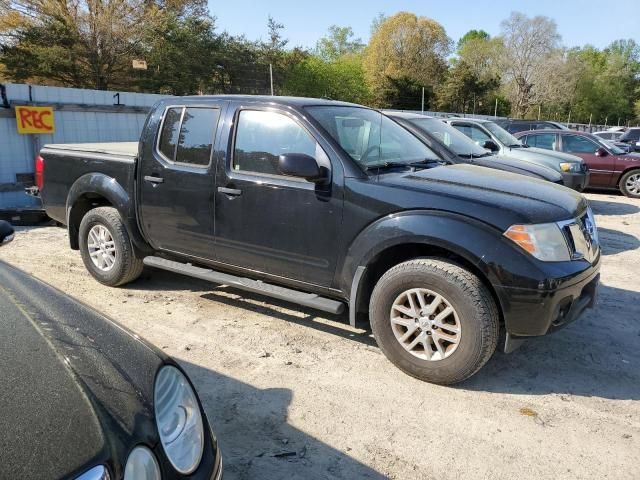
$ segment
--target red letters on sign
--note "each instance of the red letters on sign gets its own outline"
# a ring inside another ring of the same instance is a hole
[[[20,109],[19,113],[20,117],[20,121],[23,129],[36,128],[34,129],[42,130],[51,131],[52,127],[50,121],[45,123],[45,117],[51,117],[51,111],[40,111],[24,109]]]

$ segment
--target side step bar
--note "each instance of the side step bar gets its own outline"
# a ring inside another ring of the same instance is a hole
[[[334,314],[341,314],[344,310],[344,303],[317,295],[270,284],[257,280],[237,276],[170,260],[153,256],[145,257],[143,261],[145,265],[185,275],[219,284],[223,284],[250,292],[264,295]]]

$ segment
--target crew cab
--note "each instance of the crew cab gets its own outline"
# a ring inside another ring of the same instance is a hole
[[[37,159],[36,176],[46,213],[68,228],[71,249],[79,249],[89,273],[104,285],[119,286],[135,280],[146,265],[258,293],[338,315],[347,307],[351,324],[366,317],[382,351],[398,368],[420,379],[445,385],[465,380],[481,368],[496,349],[500,327],[506,330],[505,350],[511,350],[524,338],[543,335],[566,325],[594,304],[599,277],[600,251],[594,219],[586,200],[577,192],[549,182],[472,165],[443,165],[437,155],[413,134],[378,111],[350,103],[305,98],[244,96],[201,96],[163,99],[150,111],[138,144],[45,145]]]

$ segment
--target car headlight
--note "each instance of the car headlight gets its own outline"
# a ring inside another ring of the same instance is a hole
[[[570,251],[565,238],[559,226],[553,222],[548,224],[526,225],[513,225],[504,232],[504,236],[508,238],[536,258],[543,261],[566,261],[571,260]]]
[[[141,446],[137,446],[132,451],[129,456],[125,467],[124,480],[161,480],[161,473],[156,459],[154,455],[147,447]]]
[[[196,395],[185,376],[175,366],[163,366],[156,377],[154,397],[155,417],[162,445],[167,456],[172,465],[179,473],[187,475],[196,470],[200,463],[203,454],[204,444],[204,432],[203,421]]]
[[[580,163],[576,162],[561,162],[559,165],[561,170],[564,172],[577,172],[581,171],[581,168]]]

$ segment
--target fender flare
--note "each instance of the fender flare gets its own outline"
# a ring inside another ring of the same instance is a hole
[[[412,210],[388,215],[377,220],[364,229],[354,240],[348,250],[338,281],[349,299],[351,322],[355,321],[356,309],[363,293],[363,282],[364,272],[381,253],[390,248],[410,244],[417,244],[446,250],[465,260],[480,272],[493,290],[499,302],[498,308],[503,309],[507,300],[501,293],[501,289],[496,287],[506,283],[513,285],[518,283],[519,278],[524,282],[523,286],[536,289],[537,285],[530,282],[533,263],[527,256],[513,247],[497,228],[471,217],[455,213],[431,210]],[[539,281],[545,280],[545,274],[539,270]]]
[[[78,201],[83,195],[90,194],[98,195],[106,199],[120,214],[134,247],[138,253],[152,251],[142,236],[138,228],[133,200],[129,194],[116,179],[105,174],[93,172],[85,174],[77,179],[71,187],[67,197],[65,218],[69,231],[70,241],[74,246],[74,238],[77,238],[77,229],[70,222]]]

